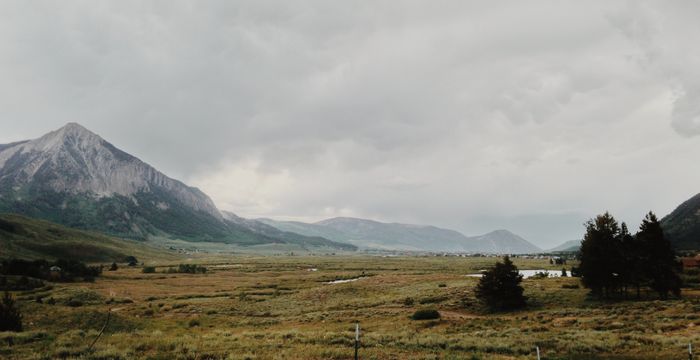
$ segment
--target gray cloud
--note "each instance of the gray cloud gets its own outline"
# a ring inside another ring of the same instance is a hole
[[[372,1],[341,5],[325,1],[270,2],[266,1],[41,2],[19,1],[2,3],[0,16],[0,143],[36,136],[75,120],[172,176],[204,189],[220,207],[245,215],[313,220],[336,215],[366,216],[383,220],[437,224],[474,234],[496,228],[509,228],[545,246],[580,236],[584,219],[607,209],[634,224],[649,208],[664,214],[682,200],[697,192],[700,172],[692,167],[700,125],[700,55],[693,42],[700,26],[694,18],[700,8],[693,2],[510,2],[488,3],[453,1],[443,3]]]

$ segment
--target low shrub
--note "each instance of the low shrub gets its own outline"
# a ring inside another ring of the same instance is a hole
[[[22,316],[19,310],[16,306],[15,299],[6,291],[4,295],[0,301],[0,331],[22,332]]]
[[[416,320],[431,320],[438,319],[441,317],[440,312],[434,309],[421,309],[416,311],[415,311],[413,315],[412,314],[411,319]]]
[[[142,273],[155,273],[156,271],[155,267],[151,266],[146,266],[142,268]]]
[[[177,268],[171,267],[164,271],[166,273],[183,273],[196,274],[198,273],[203,274],[207,273],[208,269],[205,267],[192,264],[180,264]]]
[[[544,271],[540,272],[537,272],[530,278],[535,279],[545,279],[550,277],[550,275],[548,271]]]
[[[67,306],[72,307],[80,307],[84,305],[82,301],[75,299],[71,299],[66,302],[66,304]]]

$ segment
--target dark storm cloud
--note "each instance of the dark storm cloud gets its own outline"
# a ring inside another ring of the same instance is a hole
[[[698,190],[700,171],[692,168],[700,129],[700,55],[693,44],[700,27],[694,17],[700,10],[694,2],[484,2],[453,1],[440,3],[376,1],[343,4],[325,1],[167,1],[61,2],[17,1],[0,5],[0,143],[36,136],[75,120],[168,174],[204,189],[220,207],[246,215],[313,220],[336,215],[365,216],[383,220],[437,224],[474,234],[496,228],[509,228],[545,246],[580,236],[583,220],[607,208],[632,223],[650,208],[663,213]]]

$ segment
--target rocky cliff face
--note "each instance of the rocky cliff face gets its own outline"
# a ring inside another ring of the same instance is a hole
[[[71,123],[38,139],[0,146],[0,187],[17,191],[29,189],[49,191],[60,193],[83,194],[98,198],[118,195],[130,198],[139,193],[149,193],[156,190],[169,194],[171,199],[183,206],[210,214],[219,220],[223,218],[210,198],[200,191],[168,177],[142,161],[118,149],[97,135],[77,124]],[[165,202],[157,204],[161,209],[176,205]]]

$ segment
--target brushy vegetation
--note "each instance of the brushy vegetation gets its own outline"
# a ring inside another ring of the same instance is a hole
[[[90,266],[78,261],[61,259],[51,262],[44,260],[35,260],[31,261],[19,259],[11,259],[0,262],[0,274],[35,278],[54,281],[66,282],[70,282],[78,280],[91,281],[102,273],[102,266]]]
[[[412,314],[411,319],[416,320],[429,320],[438,319],[441,317],[440,312],[434,309],[420,309],[418,310],[417,310]]]
[[[170,267],[164,272],[169,273],[177,273],[198,274],[203,274],[207,272],[207,268],[206,267],[193,264],[180,264],[176,267]]]
[[[575,278],[524,279],[521,284],[529,306],[521,311],[495,314],[484,312],[474,293],[478,278],[464,276],[494,265],[496,258],[396,257],[259,257],[242,256],[209,261],[199,260],[198,265],[209,268],[206,274],[161,273],[144,275],[139,267],[123,267],[114,272],[106,272],[93,283],[60,283],[48,288],[16,293],[17,305],[23,315],[24,332],[0,334],[0,359],[48,358],[113,359],[352,359],[355,322],[359,322],[362,330],[360,356],[364,359],[473,359],[519,360],[534,359],[535,345],[540,347],[543,359],[632,359],[639,360],[687,358],[687,342],[700,343],[700,289],[684,289],[682,300],[660,301],[653,291],[643,288],[641,301],[607,302],[588,296],[589,289],[572,288],[581,281]],[[547,260],[511,258],[517,268],[561,271],[561,265],[550,265]],[[437,310],[441,320],[414,321],[410,315],[426,307]],[[356,276],[363,272],[375,275],[349,283],[325,284],[326,279]],[[98,334],[111,308],[111,320],[104,334],[91,352],[86,348]],[[82,307],[67,306],[71,300],[82,301]],[[36,296],[43,296],[43,303],[36,302]]]
[[[3,296],[0,300],[0,331],[9,331],[18,332],[22,331],[22,316],[19,311],[15,304],[15,300],[10,293],[6,291]]]
[[[44,286],[44,282],[42,280],[28,277],[26,276],[0,276],[0,290],[19,291],[24,291],[39,288]]]

